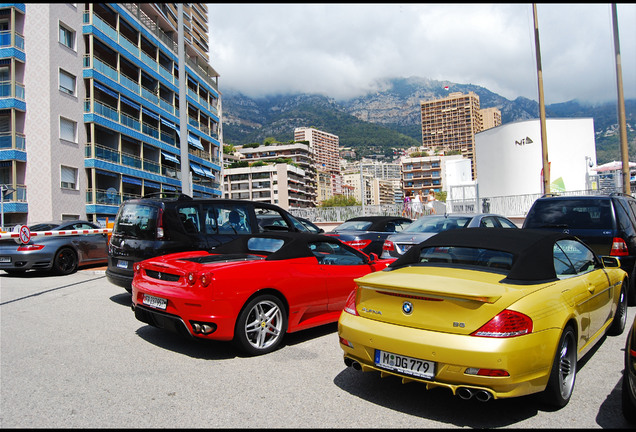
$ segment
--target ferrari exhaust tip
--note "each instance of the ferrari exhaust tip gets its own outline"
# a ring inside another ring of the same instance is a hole
[[[473,396],[473,392],[470,388],[460,387],[456,392],[458,396],[462,399],[467,400],[472,398]]]

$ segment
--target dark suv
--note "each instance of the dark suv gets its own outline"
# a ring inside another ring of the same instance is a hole
[[[133,274],[133,263],[149,258],[170,253],[192,250],[210,250],[239,236],[266,231],[308,231],[304,225],[285,210],[273,204],[215,198],[192,198],[186,195],[181,194],[169,197],[147,197],[126,201],[120,208],[115,220],[108,248],[108,267],[105,274],[109,281],[130,291]],[[268,222],[275,219],[275,225]]]
[[[628,292],[629,305],[636,305],[636,273],[634,267],[636,256],[636,199],[626,194],[611,194],[609,195],[562,196],[545,196],[536,200],[529,211],[523,224],[523,228],[546,229],[565,232],[576,236],[589,246],[600,256],[614,256],[620,258],[621,268],[627,272],[630,278],[630,286]]]

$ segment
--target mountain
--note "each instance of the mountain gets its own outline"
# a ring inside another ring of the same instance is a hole
[[[441,98],[452,92],[466,93],[472,91],[480,97],[480,108],[496,107],[501,111],[503,124],[539,117],[539,103],[523,97],[511,101],[485,88],[470,84],[461,84],[417,77],[388,79],[381,83],[380,90],[360,97],[339,101],[325,96],[305,94],[266,96],[261,98],[251,98],[235,91],[223,91],[223,135],[225,144],[241,145],[251,143],[262,143],[268,136],[284,143],[293,140],[293,132],[296,127],[314,127],[339,136],[341,146],[354,148],[358,156],[377,156],[390,159],[394,153],[393,149],[401,149],[421,145],[420,101]],[[576,101],[546,105],[546,118],[568,118],[593,117],[595,126],[598,164],[620,159],[616,104],[584,105]],[[636,160],[636,100],[626,100],[626,109],[630,160]]]

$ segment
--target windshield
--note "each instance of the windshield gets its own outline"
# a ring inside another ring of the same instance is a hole
[[[426,216],[419,219],[414,222],[401,232],[415,232],[420,233],[429,232],[433,232],[437,233],[451,229],[466,227],[472,218],[468,216],[454,217],[440,216]]]
[[[358,220],[360,221],[349,221],[345,222],[332,230],[336,232],[339,231],[354,230],[358,230],[363,231],[368,229],[372,223],[371,221]]]
[[[536,201],[531,211],[528,215],[524,228],[568,227],[572,228],[587,229],[610,227],[613,225],[612,220],[611,205],[608,199],[591,199],[581,200],[577,199],[565,200],[553,200],[548,199],[540,201]]]
[[[113,229],[113,234],[118,234],[133,238],[148,240],[156,239],[156,225],[158,209],[156,207],[138,204],[124,204],[115,222]]]
[[[480,248],[462,247],[442,247],[438,246],[434,247],[423,248],[420,252],[420,257],[419,262],[423,264],[448,263],[482,268],[485,267],[492,270],[508,272],[511,269],[513,261],[513,255],[507,252]]]

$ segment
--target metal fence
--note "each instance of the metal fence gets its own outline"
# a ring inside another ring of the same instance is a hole
[[[532,194],[480,198],[476,195],[470,196],[466,195],[459,199],[448,200],[444,202],[437,201],[433,203],[436,214],[453,213],[494,213],[511,218],[524,218],[535,200],[543,195],[538,193]],[[353,217],[377,215],[398,216],[404,216],[414,219],[432,212],[424,207],[421,211],[410,203],[409,205],[399,204],[391,204],[342,207],[290,208],[289,212],[298,217],[302,217],[315,222],[343,222]],[[610,193],[622,193],[622,187],[599,189],[562,192],[558,195],[606,195]]]

